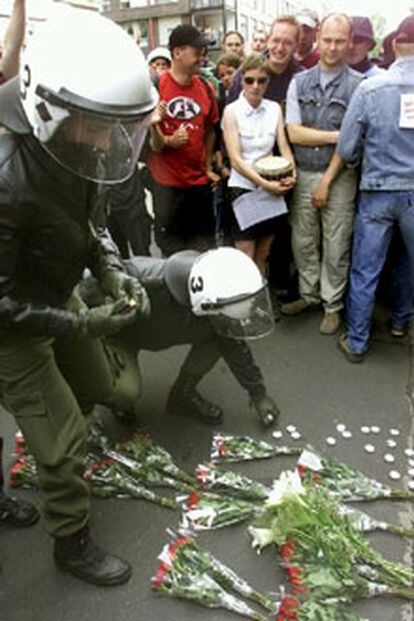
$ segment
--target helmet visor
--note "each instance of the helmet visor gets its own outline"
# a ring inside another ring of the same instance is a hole
[[[150,113],[145,114],[138,118],[130,119],[105,116],[77,110],[62,110],[65,118],[59,123],[59,127],[50,139],[41,142],[46,151],[64,167],[77,175],[95,182],[111,184],[121,182],[129,178],[136,166],[147,132]]]
[[[216,332],[221,335],[230,338],[249,340],[257,339],[267,335],[274,329],[274,318],[267,285],[254,294],[241,300],[226,304],[216,313],[209,315],[210,320]]]

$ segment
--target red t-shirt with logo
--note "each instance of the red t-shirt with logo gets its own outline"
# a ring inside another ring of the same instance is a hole
[[[159,86],[160,100],[167,102],[167,112],[160,126],[162,133],[166,136],[171,136],[179,127],[184,127],[190,136],[186,144],[176,149],[165,147],[161,153],[151,152],[147,160],[147,164],[155,180],[160,184],[175,187],[188,187],[207,183],[205,159],[205,132],[208,127],[218,122],[219,118],[216,99],[214,90],[210,83],[203,82],[199,76],[195,76],[190,84],[186,85],[177,84],[169,70],[160,75]]]

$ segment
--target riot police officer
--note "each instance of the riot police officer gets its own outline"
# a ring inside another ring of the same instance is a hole
[[[87,581],[102,585],[113,585],[127,581],[131,574],[130,564],[99,549],[88,534],[90,493],[84,474],[86,428],[83,413],[94,404],[113,400],[114,379],[100,339],[135,321],[136,313],[148,313],[148,298],[137,280],[126,274],[115,245],[101,227],[102,218],[96,211],[101,185],[126,180],[134,171],[150,115],[158,100],[144,58],[133,40],[119,26],[97,14],[60,5],[44,26],[30,38],[21,66],[20,78],[9,81],[0,91],[0,123],[11,131],[0,138],[0,393],[2,403],[15,417],[36,460],[46,528],[55,539],[54,556],[58,566]],[[91,270],[112,302],[89,311],[74,290],[86,266]],[[137,387],[131,385],[129,397],[134,398]],[[134,298],[134,310],[126,303]]]
[[[141,350],[159,351],[175,345],[191,344],[191,348],[182,365],[177,378],[168,396],[167,409],[170,413],[188,415],[210,424],[220,424],[223,419],[223,410],[219,406],[201,395],[197,388],[199,383],[220,358],[224,359],[241,387],[248,393],[252,407],[264,425],[269,426],[276,422],[279,416],[279,409],[267,392],[262,374],[248,345],[249,340],[260,338],[270,333],[274,326],[273,316],[267,286],[255,263],[242,251],[228,247],[222,247],[202,253],[191,251],[178,252],[167,259],[140,257],[133,258],[125,264],[128,273],[139,280],[145,288],[151,301],[151,314],[117,333],[109,339],[130,350],[132,355]]]

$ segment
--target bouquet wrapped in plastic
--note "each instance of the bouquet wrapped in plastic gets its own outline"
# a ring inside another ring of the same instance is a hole
[[[376,519],[366,513],[346,505],[341,505],[337,508],[341,514],[346,515],[353,527],[360,532],[370,532],[378,530],[385,531],[409,537],[414,537],[414,529],[405,527],[395,524],[389,523],[385,521]]]
[[[222,433],[217,433],[213,435],[211,452],[211,460],[213,463],[246,461],[269,458],[284,455],[299,455],[302,451],[300,447],[277,446],[260,440],[256,440],[248,436],[240,436]]]
[[[208,573],[223,588],[230,591],[234,591],[253,602],[258,604],[270,612],[276,612],[278,608],[278,602],[274,601],[267,596],[257,591],[231,569],[219,560],[210,552],[199,545],[195,539],[187,533],[181,534],[170,530],[169,533],[172,538],[171,543],[165,547],[161,556],[164,558],[166,555],[170,558],[177,559],[183,563],[189,564],[202,572]]]
[[[193,485],[195,484],[194,478],[176,465],[172,457],[168,451],[154,442],[146,432],[136,432],[123,440],[116,445],[116,451],[129,456],[144,466],[149,470],[155,469],[163,472],[175,478]]]
[[[276,621],[370,621],[346,610],[345,607],[331,602],[327,604],[312,600],[302,601],[299,597],[288,595],[282,599]]]
[[[163,472],[149,467],[148,463],[142,464],[106,448],[101,450],[99,446],[102,457],[90,452],[87,457],[87,467],[85,473],[85,478],[90,481],[92,492],[99,497],[122,496],[127,496],[144,499],[164,507],[172,509],[178,509],[176,502],[172,499],[158,495],[146,486],[157,487],[169,487],[179,490],[187,491],[192,488],[181,480],[176,479],[167,475]],[[15,454],[17,458],[10,472],[10,483],[12,487],[22,486],[31,487],[38,487],[38,478],[34,457],[26,452],[27,448],[24,438],[20,432],[16,436],[16,443]]]
[[[139,481],[135,479],[128,473],[116,462],[108,458],[90,463],[84,477],[91,482],[92,492],[96,495],[101,497],[122,496],[127,496],[137,498],[141,498],[170,509],[176,509],[177,505],[174,500],[156,494]]]
[[[245,602],[225,589],[229,588],[263,605],[274,612],[276,608],[273,602],[257,592],[231,570],[216,559],[208,552],[199,547],[194,540],[188,537],[177,537],[170,544],[165,546],[159,556],[160,562],[155,575],[151,581],[151,585],[154,590],[174,596],[189,599],[209,608],[223,608],[256,621],[266,621],[266,617],[254,610]]]
[[[185,529],[191,529],[195,531],[216,529],[235,524],[252,518],[257,514],[260,509],[258,505],[239,498],[222,496],[215,494],[193,491],[189,495],[178,497],[177,500],[182,507],[183,513],[181,526]]]
[[[37,488],[39,483],[38,478],[35,461],[33,456],[29,454],[25,455],[23,451],[15,462],[10,471],[9,478],[10,486],[15,488],[18,487]]]
[[[313,449],[307,449],[302,452],[298,462],[298,470],[304,485],[313,484],[323,485],[332,493],[346,501],[367,501],[381,499],[390,499],[397,500],[414,499],[414,493],[406,490],[392,488],[366,476],[362,473],[344,464],[320,455]]]
[[[247,477],[231,471],[225,471],[218,468],[212,463],[206,462],[197,466],[196,471],[196,477],[202,489],[222,491],[241,498],[256,500],[264,500],[268,495],[271,489],[264,485]]]
[[[127,472],[143,484],[152,487],[165,487],[183,491],[191,491],[194,487],[181,480],[167,474],[163,471],[152,468],[146,461],[140,462],[111,449],[106,449],[102,451],[103,455],[117,463]]]
[[[369,543],[352,525],[346,515],[341,514],[337,500],[325,488],[316,486],[304,487],[297,472],[283,472],[275,483],[261,515],[249,528],[254,547],[262,548],[272,543],[278,546],[291,583],[299,590],[306,592],[307,599],[344,604],[358,598],[379,595],[401,596],[410,599],[414,596],[411,586],[414,575],[409,567],[386,559],[373,549]]]

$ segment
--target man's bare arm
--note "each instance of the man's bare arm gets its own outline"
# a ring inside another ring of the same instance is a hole
[[[296,124],[288,124],[287,129],[288,135],[291,143],[306,146],[323,146],[335,144],[338,142],[339,135],[339,131],[329,131],[312,128]]]
[[[312,203],[314,207],[319,208],[325,207],[329,198],[330,186],[344,167],[344,163],[336,150],[332,157],[327,169],[326,169],[322,178],[318,185],[312,193]]]
[[[3,43],[3,53],[0,62],[0,71],[3,75],[5,79],[9,79],[17,74],[19,70],[20,54],[24,39],[25,29],[25,19],[26,15],[25,6],[25,0],[14,0],[13,7],[9,23],[6,30]]]

